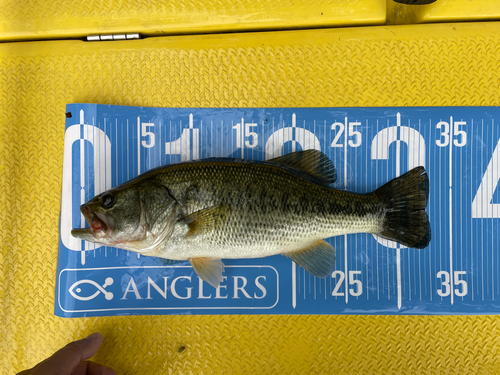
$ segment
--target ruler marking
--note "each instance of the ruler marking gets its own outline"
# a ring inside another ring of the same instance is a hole
[[[358,267],[358,265],[356,261],[358,258],[358,236],[354,236],[354,255],[355,253],[354,260],[355,270],[361,269],[361,267]],[[354,191],[358,191],[358,179],[354,177]],[[354,169],[353,173],[355,177],[357,174],[357,164],[355,161],[354,165]],[[358,148],[357,146],[354,150],[355,158],[354,160],[357,161],[357,154]],[[346,282],[346,287],[348,284],[348,282]],[[357,300],[360,297],[356,297]],[[355,121],[357,122],[357,118]]]
[[[97,186],[100,186],[100,173],[97,173],[98,166],[96,166],[93,162],[94,168],[94,194],[96,194],[95,188],[96,184],[95,183],[97,177],[97,182]],[[94,151],[94,155],[96,151],[95,143],[97,143],[95,139],[96,132],[95,131],[95,117],[93,117],[92,126],[92,140]],[[96,250],[96,245],[97,244],[93,243],[91,245],[94,251],[94,259],[96,255],[95,248]],[[97,146],[98,152],[98,160],[100,160],[100,149],[99,145]]]
[[[369,274],[368,263],[369,262],[365,262],[366,276],[366,296],[367,302],[369,299],[369,282],[370,280],[367,275]],[[368,168],[366,168],[365,183],[365,192],[368,192]],[[368,142],[366,142],[365,145],[365,151],[368,155]],[[365,243],[368,244],[368,234],[365,234]],[[366,131],[368,132],[369,127],[368,124],[368,118],[366,121]],[[367,253],[367,257],[368,259],[368,255]]]
[[[380,274],[379,259],[379,255],[378,257],[380,245],[378,241],[376,241],[376,258],[377,270],[376,274],[377,280],[377,301],[381,300],[380,299]],[[376,186],[378,186],[378,163],[376,163],[375,166],[375,174]],[[379,132],[379,121],[377,118],[376,122],[377,132],[376,134],[380,133]],[[378,153],[378,142],[376,146],[377,148],[377,155]]]
[[[130,153],[129,150],[129,138],[130,140],[129,133],[129,121],[127,118],[127,126],[126,133],[127,135],[126,142],[127,158],[126,156],[127,164],[127,170],[126,168],[127,174],[127,181],[131,180],[130,179],[129,170],[130,172],[130,158],[133,157]],[[130,251],[128,250],[126,250],[126,255],[128,256],[130,255]]]
[[[408,293],[409,301],[413,300],[412,299],[412,283],[411,260],[416,258],[415,257],[415,252],[410,253],[409,251],[408,254],[407,258],[408,266],[407,268],[408,272]],[[410,155],[410,146],[408,148],[409,157],[408,158],[408,164],[415,165],[414,160],[414,155],[413,151]],[[411,126],[411,124],[410,120],[408,117],[408,127],[407,125],[408,133]],[[410,135],[409,133],[408,140],[408,144],[411,145],[411,140]],[[408,169],[409,171],[409,166]]]
[[[491,252],[491,269],[492,295],[492,300],[494,301],[495,296],[494,281],[494,254],[493,250],[494,232],[494,220],[491,220],[492,226],[491,235],[492,233]],[[494,119],[492,119],[492,127],[491,125],[492,133],[491,139],[492,141],[492,152],[494,153],[495,146],[493,132],[494,134]],[[494,182],[492,178],[492,194],[494,194],[494,192],[493,187],[495,182]]]
[[[241,158],[244,159],[244,155],[245,135],[244,118],[242,116],[241,121],[241,133],[240,131],[241,139]]]
[[[419,272],[418,276],[419,284],[419,301],[422,301],[422,272],[421,268],[422,264],[422,255],[420,251],[418,253],[418,262]],[[421,154],[420,156],[420,151],[421,143],[420,145],[421,139],[419,136],[418,141],[418,160],[420,160]],[[420,135],[421,133],[421,120],[419,117],[418,122],[418,131]]]
[[[85,168],[84,170],[85,162],[85,154],[84,149],[85,143],[84,145],[85,140],[80,138],[80,170],[81,182],[80,180],[81,188],[81,204],[85,203]],[[81,262],[83,266],[86,262],[86,256],[85,252],[86,248],[86,242],[80,240],[80,244],[83,244],[80,255],[81,255]],[[82,136],[82,132],[84,132],[84,111],[83,108],[80,112],[80,137]],[[81,227],[84,228],[86,222],[85,218],[83,214],[81,214]]]
[[[314,275],[313,278],[313,292],[314,300],[316,300],[316,281],[317,279]]]
[[[141,164],[140,166],[141,160],[140,155],[141,151],[140,147],[141,145],[141,141],[140,137],[141,133],[140,124],[140,116],[138,116],[137,119],[137,135],[138,133],[137,139],[138,145],[137,152],[137,156],[138,170],[137,175],[140,175],[141,173]],[[141,258],[140,257],[140,253],[136,253],[137,259]]]
[[[453,258],[453,226],[452,203],[452,188],[452,160],[453,138],[454,134],[453,117],[450,117],[450,127],[449,150],[449,233],[450,237],[449,241],[450,249],[449,247],[450,259],[450,285],[451,289],[450,291],[451,301],[451,305],[455,304],[454,303],[454,297]]]
[[[458,245],[460,249],[460,270],[464,270],[463,257],[463,253],[464,233],[463,235],[464,230],[460,229],[460,240]],[[463,164],[463,153],[461,150],[459,159],[460,161],[460,166],[459,171],[464,171]],[[459,191],[460,191],[458,195],[461,198],[463,197],[463,187],[461,181],[460,182],[458,186]],[[461,199],[459,201],[460,208],[459,213],[465,212],[463,210],[463,199]],[[462,216],[460,213],[459,218],[459,228],[463,228]],[[463,302],[463,298],[462,296],[462,300]],[[463,119],[460,120],[463,121]]]
[[[129,147],[128,140],[130,139],[129,136],[129,121],[127,118],[127,126],[126,130],[127,138],[125,144],[126,144],[127,156],[126,161],[127,159],[127,181],[130,179],[129,174],[130,167],[129,162],[129,158],[128,156],[130,155],[129,151]]]
[[[213,131],[213,120],[210,120],[210,148],[209,157],[213,157],[214,151],[213,153],[212,140],[214,140]],[[217,140],[215,137],[215,142],[216,144]],[[201,141],[199,142],[202,144],[204,144]]]
[[[160,119],[159,121],[159,139],[158,154],[157,159],[155,164],[156,166],[157,167],[165,164],[163,162],[162,159],[161,144],[163,143],[162,140],[162,123]]]
[[[398,242],[396,252],[396,262],[397,266],[396,270],[397,286],[397,304],[399,310],[402,306],[402,292],[401,269],[401,250],[400,245]],[[400,177],[401,173],[401,116],[399,112],[397,114],[397,123],[396,146],[396,177]]]
[[[116,119],[116,128],[115,126],[116,133],[115,140],[116,144],[115,151],[116,160],[115,163],[118,164],[119,157],[118,156],[118,149],[119,141],[118,130],[117,117]],[[116,167],[116,177],[115,186],[119,185],[121,182],[119,176],[119,169],[120,168]],[[116,248],[116,256],[118,256],[118,248]],[[121,123],[119,128],[123,128],[123,123]],[[121,135],[123,140],[123,132],[120,132]],[[124,149],[123,145],[119,145],[121,146],[119,147]]]
[[[494,254],[492,250],[491,253],[491,294],[493,302],[494,300],[494,267],[493,269],[494,261]],[[492,133],[491,135],[492,149],[492,153],[494,153],[494,136],[493,138],[494,130],[494,121],[492,118],[492,125],[491,129]],[[492,240],[491,245],[493,244],[493,240],[494,220],[492,219],[491,221],[491,230]],[[491,180],[492,185],[491,189],[492,193],[492,198],[495,192],[494,188],[495,182],[493,178]],[[495,217],[494,216],[493,209],[492,212],[492,218]],[[491,204],[493,204],[493,198]]]
[[[116,120],[116,138],[115,136],[116,142],[115,152],[116,158],[116,162],[117,164],[119,159],[118,154],[118,148],[119,142],[118,129],[117,118]],[[119,185],[121,182],[119,176],[119,169],[117,166],[116,171],[116,182],[115,180],[116,185]],[[124,149],[123,144],[123,132],[119,132],[122,137],[122,144],[120,144],[120,148],[123,149]],[[119,252],[118,253],[118,248],[116,248],[116,256],[118,256]],[[121,123],[119,128],[123,128],[123,123]]]
[[[474,269],[473,246],[473,222],[472,213],[471,215],[471,227],[470,225],[471,230],[470,237],[471,237],[470,242],[471,246],[470,247],[470,256],[471,262],[470,267],[472,271]],[[473,162],[473,152],[471,151],[470,165],[471,177],[471,187],[470,191],[471,195],[470,200],[472,202],[474,198],[473,195],[473,185],[472,174],[473,168],[472,170]],[[471,296],[473,302],[474,300],[474,275],[471,275],[471,289],[472,291]],[[471,123],[471,134],[473,134],[473,130],[474,122],[472,118]],[[472,140],[472,135],[471,138]]]
[[[105,158],[104,167],[105,172],[104,175],[104,186],[106,190],[107,184],[107,152],[106,147],[107,149],[107,143],[105,138],[104,141],[104,160]],[[107,137],[107,129],[106,122],[106,118],[104,118],[104,132],[106,135]],[[105,257],[107,257],[107,246],[104,246]]]
[[[433,289],[432,291],[433,284],[432,263],[432,253],[429,257],[429,271],[430,269],[429,276],[429,291],[430,299],[432,302],[433,298]],[[429,132],[431,135],[432,129],[432,119],[429,119]],[[429,163],[431,159],[432,160],[430,157],[431,151],[431,147],[428,147],[428,157]],[[434,255],[435,263],[433,264],[437,264],[436,260],[437,256],[437,252],[436,251]],[[438,157],[439,161],[441,161],[441,152],[439,152],[439,156]],[[441,210],[439,210],[438,209],[439,213],[438,215],[440,215]],[[440,167],[439,168],[439,172],[441,172]],[[429,194],[429,198],[430,200],[430,196]]]
[[[387,283],[388,299],[390,302],[390,284],[391,286],[390,277],[390,270],[389,263],[390,265],[389,252],[387,246],[386,248],[386,259],[387,265],[386,263],[387,271]],[[389,168],[387,168],[385,181],[389,181]],[[389,144],[389,132],[387,132],[387,137],[386,144]],[[390,125],[389,119],[387,119],[387,129],[388,127],[389,129]],[[384,277],[383,279],[383,283],[386,281]]]
[[[292,306],[295,310],[296,306],[296,296],[297,292],[296,287],[296,266],[295,262],[292,261]]]
[[[484,301],[484,273],[483,273],[485,268],[484,265],[484,246],[483,241],[484,233],[483,220],[481,220],[481,235],[480,239],[481,245],[481,266],[481,289],[482,301]],[[482,135],[481,139],[484,140],[484,121],[482,118]],[[483,157],[481,157],[481,171],[484,171],[483,166]],[[484,212],[482,212],[482,217],[484,217]]]
[[[138,167],[138,171],[137,175],[140,175],[140,118],[138,115],[137,120],[137,139],[138,145],[137,152],[138,150],[137,157]]]
[[[349,118],[345,117],[344,140],[344,188],[347,192],[347,136],[348,128],[347,130],[348,123],[348,119]],[[344,260],[345,272],[345,299],[346,305],[348,302],[348,291],[347,282],[348,272],[347,249],[347,235],[344,235],[344,248],[345,256]]]

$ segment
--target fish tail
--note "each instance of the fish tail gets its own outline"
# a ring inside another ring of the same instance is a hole
[[[417,167],[399,177],[390,181],[375,191],[374,195],[380,199],[386,212],[384,217],[381,231],[377,234],[385,238],[396,241],[408,247],[422,249],[428,246],[431,238],[431,229],[429,219],[425,210],[427,205],[429,193],[429,180],[424,167]]]

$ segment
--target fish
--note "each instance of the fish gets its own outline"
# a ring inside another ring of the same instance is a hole
[[[324,238],[354,233],[370,233],[399,243],[410,248],[421,249],[427,247],[431,239],[431,227],[426,210],[429,193],[429,180],[424,167],[419,166],[385,184],[368,195],[334,189],[331,185],[337,180],[337,172],[331,160],[319,150],[306,150],[292,153],[265,161],[224,158],[211,158],[162,166],[148,171],[129,181],[96,196],[79,207],[90,227],[72,229],[72,235],[83,240],[128,250],[144,255],[161,258],[167,264],[188,260],[200,278],[217,289],[220,284],[224,268],[222,259],[258,258],[280,254],[289,258],[312,275],[322,278],[330,276],[335,268],[336,251]]]

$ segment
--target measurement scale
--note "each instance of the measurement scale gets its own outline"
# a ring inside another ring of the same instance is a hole
[[[129,314],[495,314],[500,307],[500,278],[495,271],[500,264],[499,244],[500,193],[496,190],[500,177],[500,110],[496,107],[309,108],[201,109],[130,107],[71,103],[67,108],[55,313],[60,316],[72,317]],[[291,152],[317,148],[329,157],[337,168],[338,179],[331,187],[359,193],[368,193],[417,166],[425,166],[430,180],[428,212],[432,229],[432,240],[425,250],[412,249],[370,234],[353,234],[327,239],[337,251],[336,267],[330,278],[315,278],[284,256],[254,259],[226,260],[225,279],[217,290],[199,279],[187,262],[167,265],[158,259],[82,241],[71,236],[71,228],[86,225],[78,207],[97,194],[158,166],[210,157],[227,157],[266,160]]]

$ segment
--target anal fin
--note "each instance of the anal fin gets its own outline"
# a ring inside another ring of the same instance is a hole
[[[323,240],[320,240],[305,248],[295,252],[282,254],[283,255],[291,259],[301,267],[314,276],[322,278],[328,277],[334,271],[336,256],[335,249],[328,243]]]
[[[190,258],[189,260],[194,270],[200,278],[215,288],[217,288],[220,284],[223,279],[222,273],[224,270],[224,265],[220,259],[207,258],[203,257],[199,257],[197,258]]]

